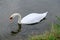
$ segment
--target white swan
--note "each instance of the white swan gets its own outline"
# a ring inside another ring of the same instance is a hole
[[[10,18],[11,23],[13,19],[15,16],[18,16],[18,23],[21,24],[31,24],[36,23],[40,21],[44,18],[45,18],[48,12],[44,12],[46,13],[40,13],[42,14],[36,13],[32,13],[28,15],[23,18],[22,19],[21,21],[21,15],[18,13],[13,13],[10,17]]]

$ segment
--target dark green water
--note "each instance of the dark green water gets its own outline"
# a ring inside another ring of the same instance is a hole
[[[51,30],[49,29],[51,28],[49,23],[54,22],[56,22],[55,19],[56,21],[55,16],[56,15],[60,16],[60,0],[0,0],[0,40],[27,40],[28,36],[30,35],[39,34],[47,30]],[[15,32],[17,33],[14,35],[12,34],[11,36],[12,29],[14,31],[18,29],[18,24],[16,23],[17,19],[16,17],[14,21],[16,22],[11,23],[13,24],[9,23],[9,16],[15,12],[17,12],[21,14],[22,16],[22,18],[28,14],[34,12],[39,13],[48,11],[48,16],[47,14],[46,20],[43,21],[37,24],[33,25],[24,25],[22,24],[19,32]]]

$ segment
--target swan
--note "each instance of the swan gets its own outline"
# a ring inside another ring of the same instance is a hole
[[[21,24],[31,24],[39,22],[44,18],[45,18],[48,12],[44,12],[46,13],[39,13],[41,14],[37,13],[31,13],[27,15],[21,19],[21,17],[20,13],[14,13],[10,16],[9,20],[10,18],[10,22],[13,22],[11,21],[15,18],[14,17],[18,16],[18,23]]]

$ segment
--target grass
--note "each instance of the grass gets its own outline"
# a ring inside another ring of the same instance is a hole
[[[27,39],[32,40],[60,40],[60,24],[54,23],[52,23],[51,31],[50,32],[46,32],[40,35],[37,35],[31,36]],[[56,16],[56,17],[60,22],[60,18]]]

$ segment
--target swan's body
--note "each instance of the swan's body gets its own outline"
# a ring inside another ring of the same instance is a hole
[[[46,12],[41,14],[37,13],[32,13],[28,15],[21,19],[21,15],[19,13],[15,13],[10,16],[11,17],[15,18],[13,17],[18,16],[18,23],[21,24],[32,24],[40,21],[44,18],[45,18],[48,12]]]

